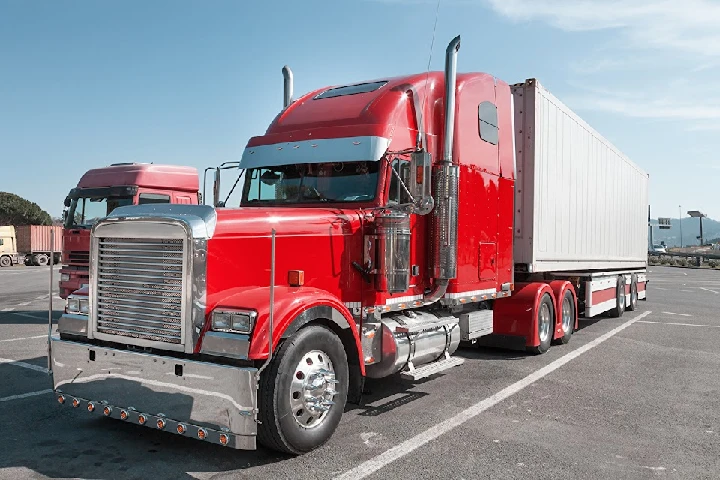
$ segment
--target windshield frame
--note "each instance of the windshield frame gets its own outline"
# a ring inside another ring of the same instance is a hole
[[[383,160],[378,161],[366,160],[366,164],[377,164],[377,171],[371,175],[375,175],[374,187],[372,191],[372,198],[363,198],[358,200],[332,199],[322,200],[322,197],[314,198],[300,197],[300,191],[295,200],[262,199],[248,200],[250,189],[256,187],[259,180],[258,176],[262,170],[281,169],[302,165],[306,170],[309,166],[313,168],[329,165],[340,165],[357,164],[361,162],[343,162],[305,163],[265,166],[260,166],[246,170],[239,207],[291,207],[295,206],[327,208],[329,206],[351,206],[355,208],[366,208],[378,206],[384,200],[385,180],[387,171]],[[299,188],[305,178],[321,178],[317,176],[308,177],[301,174]]]
[[[84,221],[85,211],[85,205],[86,201],[94,199],[104,199],[106,205],[108,200],[129,200],[129,203],[117,205],[115,208],[122,206],[132,205],[136,204],[136,194],[115,194],[108,188],[105,195],[98,191],[100,189],[94,189],[91,195],[72,195],[71,202],[67,210],[66,218],[64,220],[64,228],[71,229],[90,229],[96,222],[89,224]],[[75,213],[79,204],[83,207],[82,216],[83,223],[75,223]]]

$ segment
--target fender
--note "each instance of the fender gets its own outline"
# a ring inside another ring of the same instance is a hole
[[[537,313],[538,305],[543,294],[549,294],[554,308],[557,311],[555,297],[548,283],[534,282],[532,283],[515,283],[516,289],[512,296],[496,300],[493,307],[494,313],[493,332],[499,334],[518,336],[525,338],[527,347],[534,347],[540,344],[537,328]]]
[[[324,290],[308,287],[277,286],[274,290],[273,329],[273,348],[275,349],[282,339],[289,337],[306,324],[319,319],[331,321],[341,329],[350,331],[355,342],[357,357],[362,375],[365,374],[361,343],[356,322],[345,305],[334,296]],[[249,287],[234,289],[208,296],[206,313],[207,319],[195,350],[199,353],[202,343],[202,337],[210,326],[209,315],[215,308],[222,307],[254,309],[257,313],[256,323],[253,330],[248,358],[252,360],[263,360],[268,358],[269,307],[270,291],[269,287]]]
[[[549,285],[554,294],[556,307],[555,310],[556,315],[555,328],[553,339],[559,339],[563,337],[562,324],[562,301],[567,290],[570,290],[573,299],[575,310],[575,317],[573,321],[573,330],[577,330],[579,325],[578,320],[577,298],[575,290],[571,282],[563,280],[556,280],[549,283]]]

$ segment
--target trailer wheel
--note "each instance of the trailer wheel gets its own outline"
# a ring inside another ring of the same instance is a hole
[[[531,353],[538,354],[544,353],[550,348],[554,331],[555,317],[552,300],[549,294],[545,293],[542,297],[537,309],[536,318],[536,323],[538,331],[539,345],[534,347],[528,347],[528,349]]]
[[[0,257],[0,267],[9,267],[12,265],[12,261],[10,257],[8,256],[4,256]]]
[[[627,307],[627,311],[635,311],[637,308],[638,299],[637,284],[637,277],[634,273],[631,277],[630,298],[629,304]]]
[[[625,277],[621,275],[617,278],[616,289],[616,305],[610,311],[610,316],[614,318],[618,318],[622,316],[625,310],[625,305],[626,301],[625,294]]]
[[[339,423],[346,404],[349,381],[349,370],[347,357],[341,340],[330,330],[321,326],[309,326],[301,329],[281,344],[267,369],[260,375],[259,414],[261,422],[258,426],[258,442],[268,448],[292,454],[302,454],[323,445],[333,434]]]
[[[47,254],[37,254],[35,255],[34,256],[34,262],[35,264],[41,266],[47,266],[50,260]]]
[[[557,340],[557,344],[568,344],[574,331],[576,317],[574,296],[570,290],[566,290],[561,303],[561,313],[563,336]]]

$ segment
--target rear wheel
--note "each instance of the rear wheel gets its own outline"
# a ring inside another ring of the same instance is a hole
[[[9,267],[12,265],[12,261],[10,257],[8,256],[4,256],[0,257],[0,267]]]
[[[539,303],[536,314],[536,323],[538,331],[539,345],[534,347],[529,347],[528,349],[531,353],[540,354],[545,353],[550,347],[554,330],[554,318],[555,318],[552,300],[549,294],[544,293]]]
[[[616,304],[614,308],[609,312],[611,317],[618,318],[622,316],[625,310],[626,299],[625,290],[625,277],[620,275],[617,279],[616,288]]]
[[[46,266],[49,262],[50,260],[47,254],[36,254],[34,257],[34,263],[37,265],[42,266]]]
[[[575,323],[575,303],[573,294],[570,290],[566,290],[561,303],[561,315],[563,335],[560,339],[557,340],[557,343],[568,344],[574,331]]]
[[[638,297],[637,286],[637,277],[633,274],[631,278],[630,297],[629,304],[627,307],[627,311],[635,311],[637,308]]]
[[[348,361],[342,341],[331,331],[323,326],[310,326],[300,330],[277,349],[277,354],[263,373],[260,380],[259,415],[262,423],[258,424],[258,441],[266,447],[283,452],[297,454],[305,453],[322,445],[331,437],[340,421],[346,404],[349,379]]]

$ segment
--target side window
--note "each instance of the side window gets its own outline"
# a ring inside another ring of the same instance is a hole
[[[478,111],[479,134],[481,139],[494,145],[498,145],[498,129],[497,106],[490,102],[483,102],[479,104]]]
[[[139,197],[139,205],[147,204],[166,203],[170,203],[170,196],[163,194],[141,193]]]
[[[400,183],[398,176],[398,174],[407,188],[409,180],[410,166],[409,161],[405,161],[395,158],[391,165],[392,170],[388,198],[388,204],[402,204],[409,203],[410,199],[405,189]]]
[[[0,239],[0,246],[3,246],[4,244],[4,239]]]

